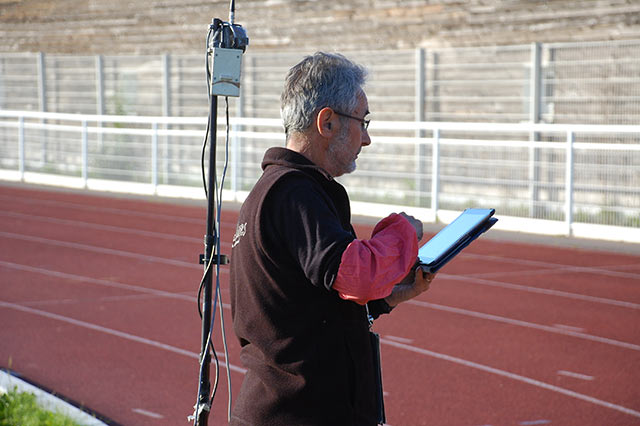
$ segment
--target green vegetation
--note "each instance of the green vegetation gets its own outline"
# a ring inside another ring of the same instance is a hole
[[[35,395],[28,393],[19,392],[15,389],[0,395],[0,426],[80,426],[80,425],[64,415],[47,411],[37,405]]]

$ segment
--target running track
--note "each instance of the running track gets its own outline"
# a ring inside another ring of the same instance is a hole
[[[626,254],[500,241],[483,236],[441,272],[429,291],[376,322],[375,329],[381,334],[388,423],[393,426],[407,425],[504,426],[544,425],[581,426],[640,425],[640,250]],[[0,185],[0,364],[89,407],[123,425],[185,425],[196,399],[200,326],[194,297],[202,271],[196,260],[202,249],[205,206],[39,189],[25,186]],[[237,392],[243,376],[238,347],[231,328],[227,268],[221,274],[233,387]],[[227,397],[224,368],[209,424],[226,425]],[[235,211],[222,212],[223,253],[228,253],[235,226]],[[218,352],[223,351],[217,317],[215,346]],[[360,237],[368,238],[369,224],[356,227]]]

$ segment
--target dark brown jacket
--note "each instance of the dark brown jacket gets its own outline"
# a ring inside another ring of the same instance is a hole
[[[339,266],[342,253],[355,236],[350,220],[349,198],[343,187],[324,172],[301,155],[284,148],[272,148],[264,155],[263,174],[241,208],[231,258],[231,298],[234,329],[242,347],[241,360],[247,371],[242,387],[236,398],[231,425],[323,425],[375,425],[374,373],[365,307],[343,300],[331,288]],[[381,300],[369,304],[376,315],[389,309]]]

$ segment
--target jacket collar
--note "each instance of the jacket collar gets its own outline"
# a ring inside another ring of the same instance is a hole
[[[332,176],[328,174],[325,170],[315,164],[298,152],[282,147],[273,147],[268,149],[265,153],[262,164],[262,169],[265,170],[268,166],[275,165],[298,169],[305,172],[314,172],[320,174],[326,179],[330,181],[334,180]]]

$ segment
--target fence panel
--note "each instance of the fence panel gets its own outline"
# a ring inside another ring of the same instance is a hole
[[[38,54],[10,54],[4,53],[0,55],[0,109],[29,110],[35,111],[42,110],[39,99],[38,62]]]
[[[98,104],[98,93],[96,71],[96,60],[94,56],[58,55],[48,55],[44,55],[46,87],[46,111],[60,111],[83,114],[90,114],[101,113]]]
[[[529,87],[531,68],[531,46],[521,46],[470,48],[434,49],[427,52],[426,73],[426,121],[456,121],[479,122],[483,121],[504,122],[519,122],[528,120],[529,96]]]
[[[629,41],[590,43],[559,43],[545,45],[544,72],[544,87],[542,96],[543,116],[545,122],[566,123],[615,124],[636,124],[640,122],[640,40],[630,40]]]
[[[103,66],[105,113],[119,115],[133,115],[158,116],[162,115],[164,83],[162,56],[104,56]]]

